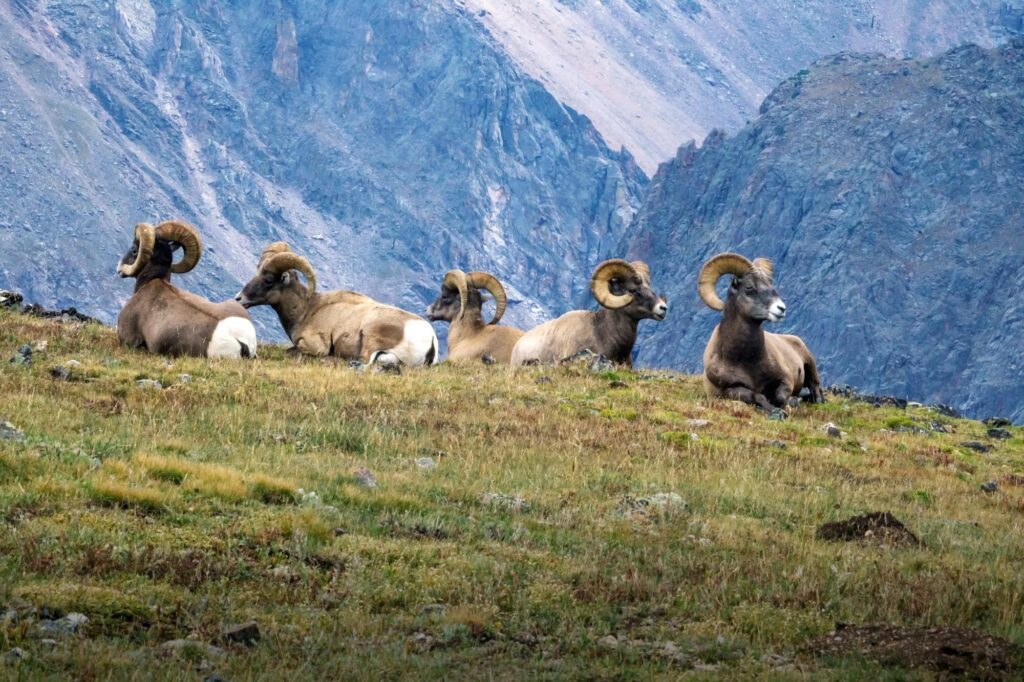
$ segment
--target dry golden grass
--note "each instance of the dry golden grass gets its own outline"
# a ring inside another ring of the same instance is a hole
[[[156,647],[168,639],[193,638],[219,645],[223,627],[254,618],[265,636],[255,648],[234,647],[210,665],[227,679],[431,677],[504,679],[697,676],[851,679],[918,676],[865,661],[814,659],[803,646],[838,622],[965,626],[1023,643],[1024,577],[1024,432],[1014,427],[1011,440],[991,441],[980,423],[945,418],[920,407],[903,411],[838,400],[800,408],[785,422],[770,421],[744,404],[705,401],[697,378],[662,372],[595,374],[578,367],[516,371],[483,365],[410,370],[398,377],[286,357],[280,349],[261,348],[261,360],[239,363],[160,358],[121,349],[109,329],[54,324],[0,311],[0,362],[22,342],[49,341],[29,369],[0,364],[0,416],[25,432],[24,441],[0,441],[0,605],[18,600],[89,615],[85,634],[46,649],[24,623],[0,625],[0,652],[19,645],[32,655],[16,669],[27,678],[196,679],[196,659],[161,657]],[[925,542],[921,548],[816,541],[818,525],[869,511],[891,511]],[[50,366],[79,360],[68,382],[50,379]],[[961,446],[967,440],[991,442],[995,450],[981,455]],[[354,473],[368,467],[380,486],[362,488]],[[136,386],[139,378],[160,379],[163,390]],[[824,423],[838,424],[845,437],[828,438]],[[1002,481],[994,494],[978,488],[988,480]],[[895,430],[925,426],[926,435]]]

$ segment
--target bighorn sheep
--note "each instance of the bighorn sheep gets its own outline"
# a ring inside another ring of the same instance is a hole
[[[309,262],[281,241],[268,246],[261,256],[255,277],[244,286],[235,299],[246,308],[269,304],[276,312],[284,329],[297,351],[314,356],[331,356],[371,363],[397,360],[408,366],[430,365],[437,362],[437,338],[429,322],[411,313],[376,301],[362,294],[350,291],[316,292],[316,277]],[[306,277],[307,284],[302,284],[292,271],[297,271]]]
[[[510,361],[513,347],[524,332],[516,328],[497,325],[505,310],[507,303],[507,297],[501,284],[493,275],[483,272],[465,272],[456,269],[446,273],[437,299],[427,308],[426,315],[429,321],[446,321],[450,323],[448,338],[448,359],[452,361],[479,360],[486,358],[506,364]],[[495,312],[492,320],[485,324],[481,314],[483,301],[479,288],[487,290],[495,299]]]
[[[146,223],[136,224],[132,246],[119,263],[116,271],[122,278],[132,277],[136,279],[134,293],[120,312],[117,322],[117,334],[120,341],[129,346],[167,355],[187,355],[203,357],[246,358],[255,357],[257,345],[256,332],[247,312],[234,301],[215,303],[177,288],[170,283],[170,273],[187,273],[198,263],[201,253],[201,244],[198,234],[190,225],[176,221],[165,221],[155,227]],[[184,255],[178,263],[173,263],[173,253],[180,247],[184,249]]]
[[[778,322],[785,318],[786,307],[772,284],[773,266],[767,258],[757,258],[752,262],[737,254],[725,253],[713,257],[704,264],[698,279],[698,293],[707,306],[723,313],[721,321],[713,331],[703,357],[704,368],[703,383],[708,397],[725,397],[750,403],[771,411],[773,406],[781,409],[796,403],[801,389],[808,388],[811,402],[824,401],[814,358],[802,340],[792,335],[766,333],[761,326],[764,321]],[[714,287],[723,275],[733,275],[725,303],[718,296]]]
[[[512,354],[512,365],[519,365],[535,362],[550,363],[565,359],[584,349],[603,355],[614,362],[631,366],[631,352],[636,339],[637,325],[641,319],[652,318],[659,321],[664,320],[668,309],[667,299],[656,294],[650,286],[650,273],[646,264],[639,261],[629,263],[620,259],[612,259],[599,264],[591,276],[591,290],[594,297],[603,308],[597,311],[572,311],[530,330],[517,342]]]

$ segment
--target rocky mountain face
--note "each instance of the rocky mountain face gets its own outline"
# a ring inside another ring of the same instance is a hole
[[[880,53],[895,57],[930,57],[968,41],[988,47],[1019,28],[1022,0],[843,0],[585,0],[461,0],[527,72],[539,79],[556,97],[589,117],[613,147],[626,146],[650,175],[687,140],[701,141],[713,127],[734,131],[755,115],[763,98],[775,85],[820,57],[844,51]]]
[[[997,49],[964,46],[927,61],[843,54],[821,60],[781,84],[765,100],[756,119],[733,136],[712,132],[701,148],[688,144],[659,169],[629,237],[633,254],[649,261],[655,281],[667,289],[675,306],[667,322],[650,326],[639,355],[643,362],[699,371],[703,349],[718,314],[702,306],[696,294],[696,276],[704,259],[726,249],[775,260],[776,283],[790,310],[786,322],[770,330],[800,334],[816,354],[825,383],[846,382],[874,392],[956,405],[975,417],[1002,414],[1024,421],[1024,194],[1024,40],[1018,38]]]
[[[586,274],[617,245],[637,208],[647,180],[627,152],[610,151],[589,121],[553,98],[540,83],[521,73],[472,16],[449,2],[308,1],[235,4],[218,0],[11,1],[0,8],[0,285],[23,292],[27,300],[53,307],[73,306],[111,322],[132,286],[115,278],[113,265],[130,244],[133,224],[176,216],[194,222],[204,237],[205,255],[196,270],[176,279],[181,286],[220,299],[230,297],[253,275],[258,254],[269,241],[284,240],[309,257],[325,288],[353,288],[420,313],[433,297],[446,268],[488,269],[505,281],[511,293],[510,322],[533,324],[585,298]],[[273,312],[263,308],[254,314],[266,333],[279,328]]]

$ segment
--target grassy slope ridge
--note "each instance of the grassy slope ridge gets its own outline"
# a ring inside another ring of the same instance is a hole
[[[839,622],[961,625],[1023,643],[1024,490],[1011,475],[1024,473],[1024,429],[983,455],[961,447],[963,440],[988,441],[981,423],[942,418],[922,408],[878,408],[841,400],[797,409],[787,422],[770,421],[743,404],[705,401],[697,378],[672,374],[594,373],[579,367],[519,370],[480,366],[407,370],[402,376],[378,375],[286,357],[279,348],[262,348],[260,360],[242,363],[169,360],[121,349],[110,329],[44,321],[0,310],[0,417],[24,431],[24,441],[0,440],[0,603],[25,603],[87,614],[84,634],[44,647],[26,622],[0,624],[0,652],[19,645],[30,654],[16,669],[26,677],[195,679],[200,652],[167,659],[156,648],[166,640],[189,637],[218,645],[222,628],[253,618],[264,636],[254,648],[234,647],[208,665],[229,679],[286,676],[291,679],[398,676],[524,677],[678,676],[681,671],[742,677],[757,673],[849,679],[900,674],[865,661],[817,660],[801,653],[803,644]],[[921,549],[826,543],[814,538],[818,524],[877,509],[891,511],[926,543]],[[49,342],[28,369],[5,363],[21,342]],[[482,497],[493,492],[522,497],[529,507],[517,509]],[[643,497],[676,492],[686,504],[643,505]],[[900,433],[894,428],[943,423],[950,433]],[[72,381],[55,381],[48,370],[73,358]],[[380,487],[361,488],[352,472],[368,466]],[[164,390],[136,386],[138,378],[160,379]],[[840,440],[823,433],[830,420],[846,432]],[[983,492],[980,482],[1001,480],[996,493]],[[317,493],[319,503],[295,495],[298,488]],[[416,463],[433,457],[434,469]]]

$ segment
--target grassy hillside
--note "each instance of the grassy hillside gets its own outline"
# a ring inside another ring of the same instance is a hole
[[[788,421],[773,421],[743,404],[705,401],[698,378],[658,372],[594,373],[582,366],[518,371],[482,366],[406,370],[400,377],[288,357],[279,348],[262,349],[259,361],[240,363],[168,360],[121,349],[111,331],[95,325],[59,324],[0,310],[0,416],[19,431],[0,430],[0,651],[23,650],[21,662],[6,654],[0,677],[110,679],[284,678],[305,679],[428,677],[514,679],[731,677],[906,678],[900,667],[861,656],[820,655],[820,640],[838,623],[960,627],[1024,643],[1024,429],[1009,427],[1010,439],[991,439],[981,423],[947,418],[919,406],[903,410],[842,400],[796,409]],[[819,525],[871,511],[889,511],[923,542],[919,546],[882,530],[850,543],[815,539]],[[76,612],[89,618],[74,636],[40,636],[39,620]],[[251,646],[224,641],[225,628],[255,620],[261,638]],[[27,368],[6,363],[22,343],[46,343]],[[968,440],[994,447],[984,454],[961,445]],[[57,364],[71,371],[66,380],[50,376]],[[845,432],[838,438],[825,433],[829,421]],[[140,379],[160,380],[163,389],[137,384]],[[361,483],[365,467],[379,485]]]

